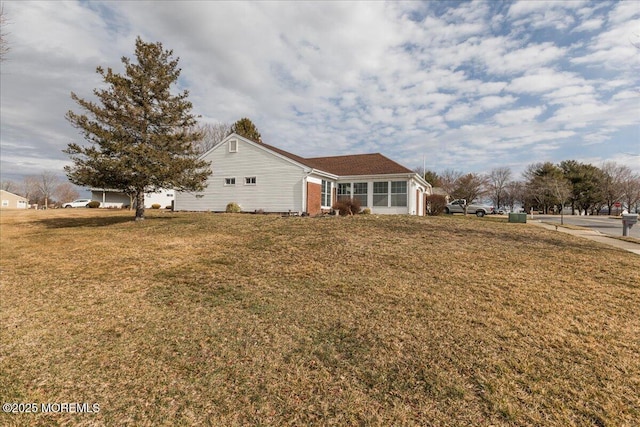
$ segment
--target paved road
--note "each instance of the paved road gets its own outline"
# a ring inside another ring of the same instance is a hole
[[[622,222],[620,218],[616,218],[605,216],[578,216],[564,215],[564,222],[566,224],[589,228],[606,235],[617,236],[622,236]],[[540,220],[553,223],[554,222],[560,223],[561,219],[560,215],[534,215],[534,220]],[[631,229],[628,236],[640,239],[640,223],[636,223]],[[530,220],[530,215],[527,216],[528,220]]]

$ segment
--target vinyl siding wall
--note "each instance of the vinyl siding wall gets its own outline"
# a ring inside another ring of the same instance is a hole
[[[208,186],[204,191],[195,193],[176,193],[174,209],[186,211],[210,211],[219,212],[224,211],[228,202],[237,202],[244,212],[252,212],[261,209],[266,212],[303,212],[303,182],[306,174],[302,166],[297,165],[275,155],[258,146],[246,142],[237,138],[237,152],[229,152],[229,141],[224,142],[205,155],[204,159],[211,162],[212,175],[208,178]],[[256,185],[247,185],[244,180],[248,177],[256,177]],[[225,185],[225,178],[235,178],[235,185]]]

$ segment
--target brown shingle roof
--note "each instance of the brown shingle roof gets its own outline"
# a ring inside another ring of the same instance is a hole
[[[297,162],[303,164],[307,166],[314,167],[307,163],[306,159],[283,150],[260,141],[260,142],[257,143],[264,146],[268,149]]]
[[[413,173],[412,171],[379,153],[351,155],[309,158],[304,158],[293,154],[262,142],[257,142],[270,150],[282,155],[304,165],[336,175],[341,176],[368,175]]]
[[[404,173],[412,173],[412,171],[388,158],[379,153],[374,153],[370,154],[350,155],[341,156],[321,157],[304,159],[313,167],[339,176],[362,175],[395,174]]]

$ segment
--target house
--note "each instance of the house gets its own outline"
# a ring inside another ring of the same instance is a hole
[[[1,201],[0,205],[0,209],[27,209],[29,206],[28,199],[5,190],[0,190],[0,199]]]
[[[425,215],[425,196],[431,192],[431,186],[420,175],[378,153],[327,157],[303,158],[267,144],[250,140],[236,134],[232,134],[202,155],[203,159],[211,162],[212,173],[208,179],[207,188],[199,192],[176,192],[174,210],[224,212],[228,203],[235,202],[246,212],[262,211],[283,213],[294,212],[314,215],[330,211],[335,201],[344,198],[358,199],[362,207],[369,207],[374,214],[402,214]]]
[[[129,196],[120,190],[94,188],[90,188],[92,201],[100,201],[100,208],[123,208],[131,205],[132,201]],[[150,208],[155,204],[159,204],[163,208],[173,205],[175,194],[175,190],[166,190],[164,189],[156,192],[145,193],[145,208]]]

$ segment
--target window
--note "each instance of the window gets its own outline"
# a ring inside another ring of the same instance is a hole
[[[391,181],[391,206],[407,206],[407,181]]]
[[[2,206],[4,207],[8,207],[9,205],[9,200],[2,200]]]
[[[225,186],[234,186],[235,184],[235,177],[230,177],[232,178],[225,178],[224,183]]]
[[[321,206],[330,207],[332,206],[331,201],[331,183],[330,181],[322,180],[321,189]]]
[[[231,140],[230,139],[228,143],[229,151],[230,152],[234,153],[238,151],[238,141],[234,139]]]
[[[337,197],[338,201],[343,200],[349,200],[351,197],[351,183],[339,183],[338,186],[337,193]]]
[[[373,206],[384,207],[389,207],[389,196],[388,198],[389,192],[389,184],[386,180],[385,182],[373,182]]]
[[[256,178],[255,176],[253,177],[245,177],[245,185],[256,185]]]
[[[361,207],[367,206],[368,183],[364,182],[365,183],[353,183],[353,199],[359,201]]]

